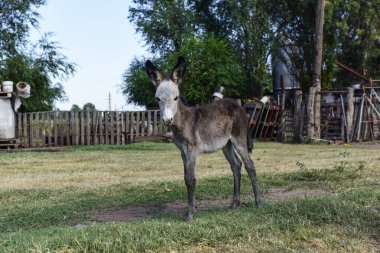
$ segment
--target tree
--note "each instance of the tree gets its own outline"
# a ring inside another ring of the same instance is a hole
[[[187,63],[187,72],[180,87],[182,93],[191,104],[201,104],[208,103],[216,86],[222,86],[226,88],[226,96],[236,98],[240,98],[245,90],[245,85],[246,81],[243,68],[241,66],[237,57],[226,40],[218,39],[212,35],[206,36],[184,38],[182,48],[167,58],[167,62],[168,66],[174,66],[179,56],[184,56]]]
[[[0,3],[0,68],[4,61],[4,60],[18,54],[27,45],[29,32],[31,27],[38,28],[38,22],[39,14],[34,9],[46,4],[46,0],[21,0],[17,1],[7,0],[2,0]]]
[[[83,105],[83,110],[86,111],[95,111],[96,109],[95,105],[92,103],[89,102]]]
[[[150,1],[138,0],[133,0],[134,6],[129,8],[129,21],[136,24],[136,30],[141,33],[150,49],[154,53],[158,53],[162,56],[167,55],[179,49],[184,35],[196,33],[195,26],[196,23],[194,14],[186,0],[154,0]]]
[[[323,28],[324,18],[325,0],[319,0],[315,12],[316,12],[315,19],[315,47],[313,70],[312,87],[310,88],[309,97],[310,105],[308,109],[308,137],[320,139],[320,116],[321,96],[319,92],[321,91],[321,73],[322,63],[323,41]]]
[[[348,1],[342,0],[326,1],[325,24],[326,29],[325,36],[325,53],[331,65],[331,75],[328,80],[336,87],[340,87],[348,85],[359,80],[354,76],[349,74],[340,68],[336,67],[335,62],[337,60],[357,70],[367,76],[378,80],[380,76],[380,50],[374,42],[380,33],[380,21],[378,13],[380,13],[380,0],[363,1],[357,0]]]
[[[29,32],[31,27],[38,27],[38,21],[39,15],[34,10],[40,6],[45,4],[45,1],[34,0],[30,1],[23,0],[17,1],[5,0],[0,2],[0,33],[0,80],[25,81],[31,85],[31,97],[23,100],[19,111],[44,111],[53,110],[55,100],[65,100],[65,95],[63,87],[57,80],[64,80],[72,75],[75,71],[76,65],[68,61],[67,57],[60,53],[59,43],[51,41],[51,33],[44,34],[42,38],[34,44],[29,40]]]
[[[150,48],[151,52],[160,57],[164,57],[181,50],[188,37],[208,36],[212,33],[216,38],[225,40],[229,45],[229,50],[232,50],[237,57],[239,63],[244,71],[243,73],[246,83],[242,84],[246,96],[260,95],[265,87],[271,83],[267,62],[270,49],[270,38],[272,37],[270,28],[269,17],[264,10],[264,6],[263,1],[253,1],[243,0],[233,1],[211,0],[193,0],[187,1],[181,0],[153,1],[133,0],[134,5],[129,10],[129,18],[136,26],[136,30],[142,34]]]
[[[179,56],[184,56],[187,63],[187,70],[183,81],[180,87],[182,95],[192,104],[201,104],[209,102],[215,87],[219,85],[224,86],[227,90],[227,96],[232,97],[241,97],[244,91],[245,77],[244,72],[239,64],[238,59],[225,40],[217,39],[212,35],[209,36],[189,37],[184,38],[180,49],[166,58],[153,60],[163,73],[170,73],[171,69],[176,63]],[[133,102],[141,106],[145,106],[150,109],[157,108],[157,103],[155,99],[155,88],[147,76],[145,68],[146,58],[135,58],[132,62],[128,70],[123,74],[123,80],[122,91],[129,103]]]
[[[271,28],[270,17],[266,11],[266,2],[257,0],[238,0],[234,1],[210,0],[194,0],[195,6],[203,6],[198,14],[198,20],[202,21],[207,33],[214,33],[217,37],[227,39],[237,57],[246,77],[246,81],[244,94],[249,97],[262,95],[264,88],[267,88],[271,83],[269,72],[268,59],[270,54],[272,39],[273,41],[273,32]]]
[[[317,4],[317,0],[270,0],[266,1],[252,0],[225,1],[219,0],[182,0],[154,1],[134,0],[134,6],[130,8],[129,20],[136,25],[136,30],[142,34],[151,50],[156,56],[164,57],[180,50],[187,37],[213,34],[217,38],[225,39],[233,50],[244,70],[244,74],[247,81],[244,94],[248,96],[260,96],[264,88],[270,86],[270,56],[275,56],[275,52],[280,48],[286,46],[291,49],[288,53],[291,59],[292,69],[297,70],[293,73],[303,90],[307,91],[312,84],[313,79],[315,28],[315,11]],[[380,11],[380,0],[363,1],[359,0],[335,0],[326,2],[324,25],[323,63],[322,61],[321,88],[337,87],[349,84],[354,78],[335,66],[335,61],[338,60],[370,76],[377,78],[380,74],[380,49],[376,47],[374,42],[379,36],[380,20],[377,16]],[[172,13],[179,13],[178,17]]]
[[[81,111],[81,107],[80,109],[79,105],[75,104],[73,104],[71,108],[71,111]]]
[[[155,99],[155,87],[148,78],[146,73],[145,66],[146,58],[134,58],[131,63],[128,69],[124,72],[123,77],[123,83],[121,86],[122,92],[128,103],[135,103],[140,106],[146,106],[147,109],[156,109],[158,105]],[[158,58],[154,61],[156,66],[160,66]]]

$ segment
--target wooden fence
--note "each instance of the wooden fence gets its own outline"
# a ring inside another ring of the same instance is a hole
[[[164,135],[168,129],[160,122],[160,115],[158,110],[150,111],[65,111],[45,112],[17,113],[16,126],[17,138],[19,139],[21,147],[29,148],[38,147],[52,147],[73,145],[124,144],[134,142],[140,139],[148,139]]]

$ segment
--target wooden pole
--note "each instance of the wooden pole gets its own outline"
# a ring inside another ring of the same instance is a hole
[[[346,112],[347,127],[346,132],[347,130],[347,143],[351,143],[352,140],[351,139],[353,135],[353,128],[354,110],[354,89],[352,88],[347,88],[348,92],[347,97],[347,114]]]
[[[294,116],[294,142],[299,143],[301,143],[302,139],[301,119],[301,112],[302,96],[302,92],[301,90],[297,90],[295,91]]]
[[[315,138],[315,131],[314,127],[315,123],[314,112],[314,103],[316,88],[314,87],[310,87],[309,90],[309,92],[307,104],[308,122],[307,127],[307,134],[309,139],[311,139]]]
[[[314,111],[314,134],[317,139],[320,139],[320,115],[321,97],[320,93],[321,87],[321,71],[322,65],[323,43],[323,30],[324,16],[325,0],[319,0],[317,6],[316,10],[315,29],[316,33],[314,62],[313,71],[313,78],[312,85],[315,89],[316,93],[315,92]]]

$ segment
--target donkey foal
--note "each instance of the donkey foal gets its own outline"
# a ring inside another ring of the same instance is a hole
[[[240,188],[242,159],[252,184],[256,206],[260,207],[262,204],[260,192],[257,184],[255,167],[253,162],[249,155],[247,146],[248,130],[248,122],[244,110],[234,100],[228,99],[222,99],[205,106],[189,107],[185,106],[179,97],[180,96],[178,86],[184,75],[186,67],[185,61],[183,57],[179,57],[178,62],[172,71],[171,76],[165,78],[154,66],[150,60],[146,61],[146,70],[149,77],[156,86],[156,98],[159,104],[161,117],[165,124],[168,124],[173,132],[173,141],[180,150],[184,166],[184,177],[188,195],[188,210],[184,220],[191,220],[195,212],[195,200],[194,193],[196,184],[195,173],[195,166],[198,154],[212,152],[222,149],[224,154],[230,165],[233,173],[234,181],[234,193],[233,197],[232,208],[238,207],[240,203]]]

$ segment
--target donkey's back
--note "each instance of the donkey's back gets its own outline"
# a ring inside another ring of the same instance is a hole
[[[186,121],[182,124],[187,126],[181,133],[181,135],[185,135],[185,139],[189,140],[190,144],[197,147],[200,152],[213,152],[222,149],[230,139],[238,140],[241,144],[246,144],[247,136],[247,118],[243,109],[235,100],[226,98],[215,101],[210,104],[191,108],[191,113],[187,114]]]

